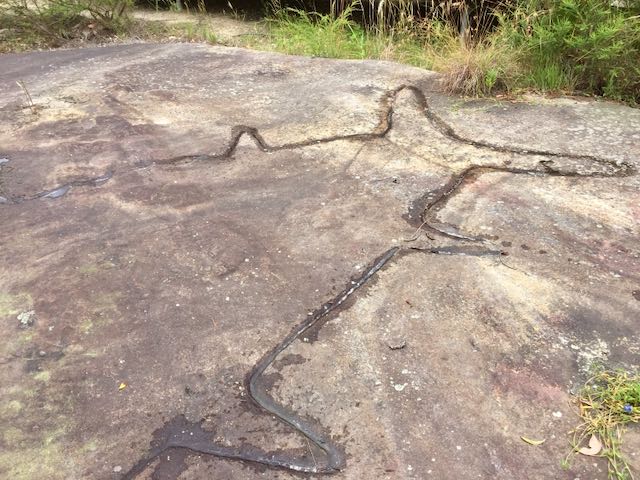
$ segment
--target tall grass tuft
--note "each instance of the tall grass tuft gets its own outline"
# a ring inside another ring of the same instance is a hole
[[[512,51],[501,48],[491,41],[487,41],[468,45],[459,46],[451,49],[445,56],[437,56],[433,63],[436,70],[443,73],[442,82],[445,91],[449,93],[456,93],[471,96],[483,96],[488,95],[497,90],[502,91],[509,91],[514,89],[518,80],[519,64]]]

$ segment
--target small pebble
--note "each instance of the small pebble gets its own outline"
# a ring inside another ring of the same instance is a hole
[[[31,310],[32,311],[21,312],[17,317],[17,319],[20,323],[21,328],[25,328],[33,325],[35,320],[35,311]]]
[[[122,471],[122,466],[118,465],[113,468],[113,472],[116,473],[118,473]]]
[[[404,348],[406,345],[406,341],[404,338],[400,337],[395,337],[397,338],[391,338],[386,341],[387,346],[392,350],[398,350]]]

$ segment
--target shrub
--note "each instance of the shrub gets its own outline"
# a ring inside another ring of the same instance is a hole
[[[548,3],[538,2],[523,6],[502,19],[503,35],[506,45],[522,47],[526,53],[523,62],[529,71],[528,82],[542,90],[552,89],[569,90],[574,88],[583,92],[636,102],[640,101],[640,0],[558,0]]]
[[[21,41],[27,45],[36,44],[54,46],[62,44],[65,40],[81,36],[85,38],[92,36],[101,31],[112,33],[117,33],[123,30],[128,22],[128,12],[133,0],[0,0],[0,9],[3,24],[12,32],[15,41]]]

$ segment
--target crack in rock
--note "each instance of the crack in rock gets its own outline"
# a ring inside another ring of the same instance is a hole
[[[0,197],[0,204],[19,204],[28,201],[40,199],[57,199],[64,196],[74,187],[83,187],[81,186],[97,187],[106,183],[113,177],[114,173],[113,171],[109,171],[104,174],[96,177],[84,178],[68,182],[49,190],[45,190],[29,196],[13,197]]]

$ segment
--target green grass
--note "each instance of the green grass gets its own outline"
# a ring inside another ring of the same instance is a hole
[[[268,22],[270,41],[253,43],[247,46],[293,54],[334,58],[362,59],[367,58],[391,60],[442,72],[445,91],[467,95],[488,95],[498,91],[517,92],[527,90],[542,92],[600,95],[634,104],[640,101],[640,0],[629,0],[627,9],[614,8],[608,0],[521,0],[509,8],[503,6],[496,25],[489,27],[489,23],[462,39],[445,16],[435,16],[425,19],[415,18],[408,2],[403,12],[401,3],[393,11],[393,26],[371,25],[366,28],[351,20],[351,14],[360,4],[354,3],[339,15],[325,15],[290,9],[276,10]]]
[[[408,61],[418,61],[414,58],[421,49],[410,42],[391,42],[389,38],[372,33],[351,19],[352,9],[347,9],[336,17],[328,14],[311,13],[296,9],[285,9],[276,12],[272,17],[267,20],[268,38],[266,42],[261,39],[251,39],[245,44],[249,47],[266,50],[273,50],[289,54],[333,58],[360,59],[389,59],[389,48],[401,50]]]
[[[201,41],[206,43],[215,44],[217,41],[216,35],[208,24],[204,23],[198,23],[184,22],[186,23],[174,24],[171,30],[175,36],[188,41]]]
[[[269,21],[270,30],[273,46],[277,50],[285,53],[320,57],[361,59],[375,57],[379,52],[380,44],[361,27],[351,20],[348,11],[333,19],[330,15],[323,15],[315,13],[308,13],[301,10],[288,9],[277,13],[275,17]]]
[[[576,80],[575,76],[571,70],[559,64],[549,61],[542,61],[527,69],[523,82],[521,83],[541,92],[557,92],[570,93],[576,90]]]
[[[391,29],[365,28],[351,19],[352,8],[347,8],[338,17],[327,14],[309,13],[301,10],[289,9],[278,11],[268,21],[269,42],[246,43],[246,46],[292,54],[331,58],[391,60],[410,65],[439,71],[443,73],[443,83],[446,90],[471,95],[485,95],[496,89],[511,90],[515,73],[520,71],[515,54],[516,48],[505,49],[491,41],[475,42],[471,44],[462,43],[455,30],[442,21],[417,22],[412,28],[407,27]]]
[[[523,53],[521,64],[527,72],[521,81],[522,86],[543,91],[575,91],[592,95],[599,95],[633,104],[640,102],[640,0],[630,0],[623,2],[626,6],[622,8],[614,6],[610,0],[522,0],[512,9],[503,13],[498,33],[502,45],[506,48],[519,48]]]
[[[140,38],[151,41],[161,41],[166,39],[170,39],[179,41],[200,42],[215,44],[219,41],[210,24],[205,21],[192,22],[188,21],[168,24],[161,21],[135,21],[131,29],[130,34],[134,34]]]
[[[599,455],[608,459],[608,478],[618,480],[629,480],[634,478],[631,470],[620,449],[624,429],[628,424],[640,422],[640,375],[619,371],[614,372],[602,370],[594,374],[592,378],[587,382],[577,398],[582,423],[574,430],[572,443],[573,447],[572,454],[576,453],[594,434],[602,444],[603,448]]]

